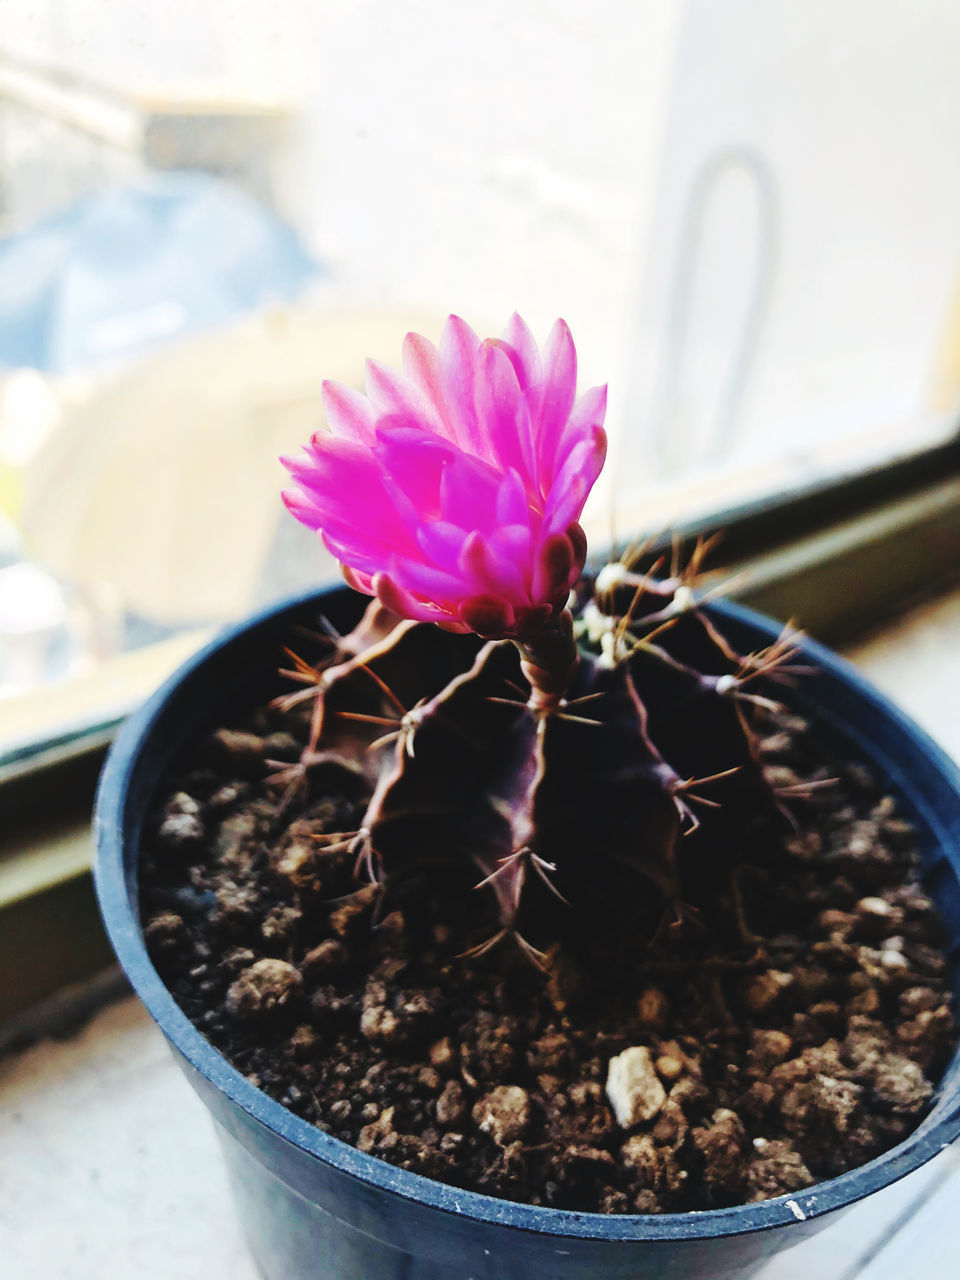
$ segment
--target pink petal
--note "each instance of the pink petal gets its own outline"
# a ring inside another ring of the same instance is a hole
[[[499,484],[496,501],[496,521],[498,526],[504,524],[517,525],[529,523],[530,513],[529,501],[522,481],[516,470],[510,469]]]
[[[594,427],[603,427],[607,404],[607,386],[591,388],[577,399],[560,439],[554,461],[555,472],[560,470],[571,448],[581,439],[590,437]]]
[[[332,381],[326,381],[322,383],[321,396],[328,426],[334,436],[367,444],[373,444],[375,417],[372,406],[363,395],[351,387]]]
[[[401,586],[387,573],[378,573],[373,581],[376,595],[387,608],[399,616],[421,621],[434,621],[454,631],[467,632],[471,629],[447,611],[427,601],[418,600],[414,595]]]
[[[516,311],[511,318],[502,336],[502,340],[516,371],[519,383],[525,393],[535,392],[538,402],[542,374],[540,353],[534,335]]]
[[[567,527],[566,535],[571,542],[574,552],[574,564],[572,568],[570,581],[568,585],[572,587],[582,572],[586,559],[588,545],[586,535],[579,523],[574,523]]]
[[[417,531],[417,541],[425,556],[437,566],[452,573],[457,571],[460,554],[467,536],[467,531],[461,527],[443,520],[435,520],[422,525]]]
[[[343,564],[341,570],[345,580],[353,589],[368,595],[374,595],[375,593],[372,580],[370,576],[353,569],[349,565]]]
[[[568,421],[575,399],[577,369],[576,352],[568,326],[558,318],[551,331],[543,353],[543,387],[535,445],[540,465],[540,487],[544,497],[556,474],[556,456],[561,437]]]
[[[523,611],[517,620],[516,634],[522,639],[528,639],[535,636],[556,617],[556,607],[551,604],[544,604]]]
[[[444,519],[468,529],[491,529],[495,526],[499,478],[497,470],[467,453],[459,452],[444,469],[440,487],[441,511]]]
[[[483,456],[501,470],[512,468],[519,472],[532,492],[536,490],[530,411],[520,387],[514,367],[504,349],[496,343],[486,342],[480,347],[474,405],[487,443]]]
[[[579,432],[590,426],[604,426],[607,405],[607,384],[601,386],[590,388],[577,398],[570,415],[569,423],[572,430]]]
[[[547,533],[564,532],[568,526],[578,521],[587,497],[602,468],[606,452],[606,435],[602,428],[595,427],[587,438],[580,441],[571,450],[553,484],[544,514],[544,528]]]
[[[382,419],[377,429],[376,456],[391,483],[399,488],[415,509],[417,521],[436,519],[441,513],[440,496],[441,483],[445,468],[457,458],[457,449],[446,440],[430,431],[396,420]]]
[[[463,602],[459,609],[460,616],[469,630],[474,631],[483,637],[498,638],[508,634],[512,631],[515,623],[515,614],[509,603],[496,595],[478,594]]]
[[[343,563],[350,564],[353,568],[372,576],[395,554],[398,546],[397,541],[377,538],[325,516],[319,532],[326,547],[334,557]]]
[[[404,371],[419,392],[432,408],[436,421],[441,424],[443,434],[452,441],[456,442],[457,437],[449,425],[447,408],[440,373],[440,358],[436,347],[427,338],[415,333],[408,333],[404,341],[402,361]]]
[[[461,599],[470,589],[461,574],[448,572],[433,565],[424,560],[411,557],[394,556],[390,564],[390,573],[392,580],[405,589],[445,607]]]
[[[308,496],[298,489],[286,489],[281,492],[281,498],[287,508],[296,519],[313,530],[317,530],[322,522],[322,515]]]
[[[499,558],[507,559],[517,566],[523,579],[524,587],[523,593],[528,599],[533,560],[532,554],[533,536],[529,525],[501,525],[496,528],[487,541],[490,551]]]
[[[459,560],[459,566],[462,576],[471,578],[482,591],[495,593],[518,605],[529,604],[529,599],[523,575],[518,566],[507,557],[497,552],[482,535],[475,531],[469,534],[463,545]]]
[[[300,457],[280,459],[297,482],[302,496],[319,515],[319,519],[311,522],[311,527],[322,527],[329,531],[340,530],[348,544],[356,541],[364,545],[380,542],[387,546],[407,546],[412,539],[408,531],[409,511],[399,512],[398,507],[405,499],[396,487],[388,488],[383,474],[370,450],[348,441],[337,439],[324,433],[323,438],[316,438]]]
[[[563,534],[554,534],[545,539],[539,549],[534,569],[531,593],[534,600],[548,602],[569,589],[569,578],[575,560],[574,549],[569,539]]]
[[[336,494],[339,487],[345,482],[363,487],[369,485],[380,486],[380,473],[370,449],[352,441],[335,437],[326,433],[317,433],[303,452],[303,456],[283,457],[280,462],[302,482],[317,490],[329,488]]]
[[[323,433],[314,437],[299,455],[281,458],[281,462],[300,485],[325,496],[329,495],[337,504],[349,500],[343,489],[345,485],[359,490],[361,497],[369,493],[379,494],[383,487],[382,476],[371,451],[364,446]]]
[[[367,396],[377,417],[389,416],[404,418],[433,430],[442,430],[442,423],[430,399],[423,395],[413,381],[385,365],[373,360],[366,360],[366,384]]]
[[[299,455],[283,460],[294,481],[283,499],[298,520],[318,531],[356,589],[377,595],[396,613],[458,631],[476,630],[485,635],[532,634],[554,616],[585,561],[586,539],[576,522],[604,460],[605,387],[591,390],[575,401],[576,353],[565,322],[557,321],[541,354],[527,325],[515,314],[501,340],[484,342],[456,315],[447,320],[439,350],[418,334],[406,335],[402,373],[373,361],[368,363],[367,397],[337,383],[323,384],[329,431],[317,433]]]
[[[439,367],[440,381],[448,414],[448,425],[456,433],[456,441],[460,447],[478,457],[484,457],[484,442],[475,406],[475,386],[477,367],[477,357],[480,341],[472,329],[459,317],[450,316],[444,328],[439,349]]]

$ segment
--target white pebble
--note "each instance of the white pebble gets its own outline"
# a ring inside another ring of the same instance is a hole
[[[649,1050],[642,1046],[633,1046],[609,1060],[606,1092],[618,1124],[623,1128],[628,1128],[653,1118],[660,1110],[666,1100],[666,1093],[658,1076]]]

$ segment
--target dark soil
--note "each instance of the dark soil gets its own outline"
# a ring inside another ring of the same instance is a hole
[[[937,915],[917,883],[914,833],[868,776],[856,765],[829,768],[840,781],[802,801],[803,834],[768,833],[762,858],[745,853],[737,883],[712,909],[742,923],[736,938],[712,929],[708,904],[642,949],[606,939],[588,964],[589,946],[556,951],[548,977],[505,946],[469,963],[454,919],[432,924],[428,889],[377,906],[374,887],[358,888],[349,851],[326,851],[314,836],[353,829],[363,808],[313,782],[311,793],[283,809],[268,763],[298,758],[300,727],[264,709],[234,728],[218,730],[169,784],[145,838],[140,889],[147,942],[159,971],[187,1015],[249,1080],[312,1124],[392,1163],[461,1187],[536,1204],[615,1213],[704,1209],[781,1195],[857,1166],[898,1142],[919,1123],[955,1042]],[[764,759],[789,782],[828,773],[807,727],[794,717],[764,739]],[[462,905],[465,932],[480,899],[468,895]]]

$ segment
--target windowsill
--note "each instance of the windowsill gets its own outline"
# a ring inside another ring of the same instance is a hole
[[[211,628],[191,630],[146,647],[117,655],[108,663],[87,675],[44,686],[0,701],[3,719],[3,734],[0,740],[0,781],[48,759],[62,759],[102,742],[110,736],[116,724],[172,671],[211,636]]]

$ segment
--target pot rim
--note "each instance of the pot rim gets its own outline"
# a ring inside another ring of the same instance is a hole
[[[125,859],[129,791],[144,747],[151,740],[162,711],[184,683],[239,637],[344,588],[328,587],[292,597],[222,631],[180,666],[123,725],[111,749],[99,783],[94,818],[95,855],[94,878],[100,909],[115,954],[135,991],[174,1049],[246,1114],[292,1144],[344,1174],[379,1190],[459,1217],[543,1236],[616,1241],[701,1240],[752,1233],[803,1221],[845,1208],[916,1170],[960,1136],[960,1063],[956,1054],[940,1085],[940,1096],[916,1129],[896,1146],[867,1163],[804,1190],[760,1202],[715,1209],[653,1215],[594,1213],[529,1205],[458,1188],[394,1166],[320,1130],[253,1086],[190,1022],[160,978],[149,957],[128,883]],[[960,769],[932,739],[848,663],[818,643],[803,636],[798,647],[824,675],[846,686],[906,736],[956,797],[956,813],[942,834],[960,850]],[[782,628],[763,615],[729,602],[713,602],[709,609],[731,621],[774,635]],[[952,1084],[952,1097],[942,1086]]]

